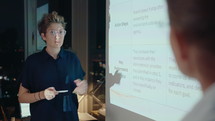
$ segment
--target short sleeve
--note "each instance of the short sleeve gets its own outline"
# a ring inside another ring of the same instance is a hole
[[[29,64],[29,59],[27,59],[24,65],[23,70],[21,74],[19,80],[20,78],[20,83],[22,83],[22,86],[28,89],[30,89],[30,83],[29,85],[30,77],[30,64],[29,66],[30,62]]]
[[[83,80],[85,75],[85,73],[81,65],[80,61],[76,55],[75,56],[75,67],[76,77],[77,75],[76,79],[79,79]]]

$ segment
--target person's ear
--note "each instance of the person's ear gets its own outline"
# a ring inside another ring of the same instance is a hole
[[[187,41],[186,40],[184,35],[174,30],[176,29],[172,28],[171,27],[170,36],[170,40],[172,48],[173,48],[174,54],[178,54],[176,55],[179,56],[182,60],[186,60],[188,57],[188,49],[189,51],[188,46],[189,46]]]
[[[186,40],[185,36],[181,33],[177,32],[172,26],[170,33],[170,41],[172,48],[173,52],[175,56],[176,61],[180,70],[184,73],[188,75],[189,75],[190,69],[190,59],[189,55],[190,51],[188,42]]]
[[[44,33],[41,33],[41,36],[44,41],[46,41],[46,37]]]

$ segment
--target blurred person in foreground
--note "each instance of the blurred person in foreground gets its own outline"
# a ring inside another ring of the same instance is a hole
[[[195,78],[200,82],[203,93],[203,97],[194,107],[184,118],[183,121],[215,121],[215,13],[214,15],[215,9],[215,0],[167,0],[171,28],[170,35],[170,40],[171,44],[179,69],[186,75]]]
[[[38,28],[39,32],[46,45],[42,51],[31,55],[27,58],[25,64],[20,80],[21,82],[18,95],[20,103],[30,103],[31,121],[79,121],[77,112],[78,106],[77,94],[81,95],[87,93],[87,84],[86,80],[82,80],[86,73],[82,69],[80,62],[77,56],[73,53],[65,50],[61,48],[63,44],[66,33],[66,23],[64,22],[64,18],[55,11],[49,14],[45,14],[40,22],[39,21]]]

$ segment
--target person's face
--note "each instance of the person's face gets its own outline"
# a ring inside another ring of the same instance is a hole
[[[63,45],[64,39],[66,32],[62,26],[62,24],[58,23],[53,23],[47,28],[46,33],[42,33],[41,35],[44,41],[45,39],[47,46],[48,47],[55,48],[59,48]]]

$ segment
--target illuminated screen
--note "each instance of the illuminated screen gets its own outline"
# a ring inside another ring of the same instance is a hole
[[[107,50],[106,57],[107,66],[106,73],[106,92],[107,112],[106,121],[154,121],[152,120],[160,121],[180,121],[186,113],[190,111],[191,109],[202,96],[201,90],[199,82],[182,74],[178,69],[171,48],[169,41],[169,30],[170,32],[169,24],[166,1],[164,0],[107,0],[106,13],[106,38],[107,42],[106,46]]]

